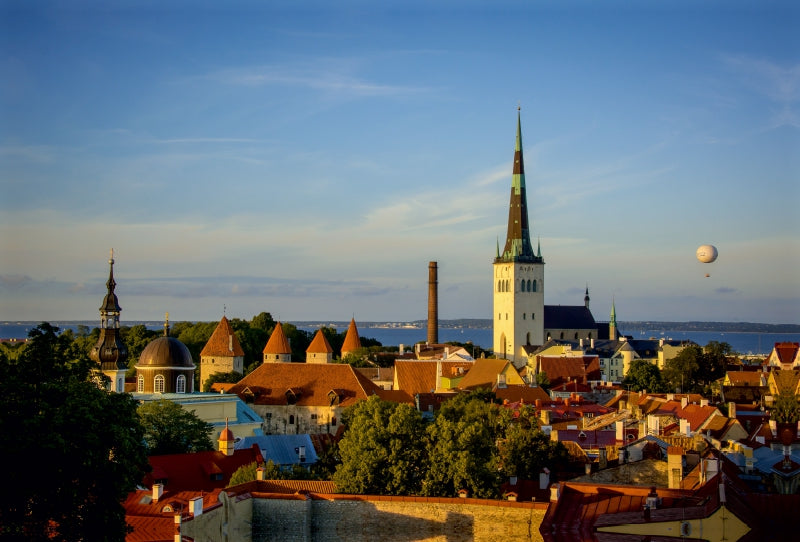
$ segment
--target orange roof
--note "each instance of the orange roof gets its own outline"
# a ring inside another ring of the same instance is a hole
[[[438,361],[399,360],[395,362],[395,381],[397,384],[396,388],[404,391],[413,396],[419,393],[429,393],[436,389],[437,379],[437,364],[440,364],[442,372],[445,376],[454,374],[452,369],[462,367],[466,372],[473,366],[473,362],[457,361]]]
[[[291,354],[292,352],[287,338],[283,330],[280,322],[277,322],[273,331],[262,353],[267,354]]]
[[[459,382],[458,387],[464,390],[482,388],[480,387],[491,389],[496,385],[498,374],[504,374],[510,363],[507,359],[484,358],[476,360],[463,379]],[[517,384],[523,381],[519,376],[518,381],[508,383]],[[516,372],[512,365],[511,370]]]
[[[585,382],[591,380],[601,380],[600,375],[599,360],[599,356],[536,356],[539,363],[539,371],[544,371],[549,379],[551,386],[556,386],[571,379]]]
[[[189,500],[198,497],[203,497],[203,508],[205,509],[218,503],[219,494],[222,489],[216,489],[210,492],[198,490],[194,491],[172,491],[165,487],[163,492],[157,503],[152,501],[152,490],[139,490],[131,492],[123,503],[126,513],[126,521],[133,530],[126,535],[126,542],[138,542],[171,541],[175,539],[176,529],[174,521],[175,514],[187,515],[189,508]]]
[[[244,356],[244,352],[227,318],[224,315],[201,352],[200,356]]]
[[[317,332],[309,346],[306,351],[308,353],[333,353],[333,350],[323,332],[321,327]]]
[[[760,386],[762,376],[766,376],[766,373],[759,371],[727,371],[727,377],[730,382],[730,385],[737,386]]]
[[[776,361],[782,364],[792,364],[797,359],[800,348],[800,343],[792,342],[783,342],[781,343],[775,343],[773,353],[769,356],[771,361],[773,357],[773,354],[776,359]]]
[[[498,388],[494,390],[496,397],[501,400],[507,400],[512,403],[521,401],[527,404],[535,404],[536,400],[544,402],[550,401],[550,398],[546,391],[540,387],[532,387],[524,385],[508,385],[504,388]]]
[[[689,404],[678,412],[678,417],[685,419],[689,422],[691,431],[695,431],[710,417],[716,413],[718,413],[718,408],[711,406],[702,406],[695,404]]]
[[[347,364],[268,363],[259,366],[236,384],[230,391],[244,398],[248,396],[253,397],[255,404],[274,405],[288,405],[287,392],[293,389],[295,405],[303,406],[330,406],[331,400],[329,393],[334,390],[341,406],[348,406],[382,391],[377,385]]]
[[[145,476],[144,484],[150,486],[157,480],[166,478],[165,489],[172,491],[196,491],[201,490],[208,491],[226,486],[232,474],[241,466],[255,462],[263,462],[263,457],[257,444],[250,448],[234,450],[234,454],[230,456],[218,451],[206,451],[182,454],[175,454],[155,456],[150,456],[149,461],[153,471]]]
[[[341,349],[342,355],[348,352],[352,352],[361,348],[361,344],[356,324],[354,318],[352,318]]]

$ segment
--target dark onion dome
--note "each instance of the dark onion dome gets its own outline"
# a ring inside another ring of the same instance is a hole
[[[155,368],[159,367],[164,368],[169,367],[194,369],[195,367],[191,354],[187,347],[180,341],[173,337],[164,336],[151,341],[144,349],[141,353],[137,367],[142,368]]]

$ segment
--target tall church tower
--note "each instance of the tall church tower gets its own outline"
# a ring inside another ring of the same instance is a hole
[[[100,335],[98,341],[90,352],[90,358],[100,363],[102,372],[110,379],[110,391],[124,393],[125,375],[127,369],[128,351],[121,338],[119,329],[121,308],[118,303],[118,299],[114,291],[116,284],[113,274],[113,268],[114,262],[112,249],[109,261],[110,268],[109,277],[107,283],[107,292],[100,310]]]
[[[519,107],[507,232],[507,236],[502,254],[498,247],[493,266],[494,270],[493,284],[494,292],[493,331],[494,351],[497,356],[511,360],[517,368],[527,363],[526,346],[538,346],[544,344],[544,261],[539,248],[535,254],[530,239],[523,156]]]

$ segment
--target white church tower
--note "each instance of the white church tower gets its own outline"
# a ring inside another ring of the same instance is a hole
[[[543,345],[544,340],[544,263],[540,248],[534,253],[530,239],[523,158],[520,114],[518,109],[518,117],[508,223],[507,237],[501,254],[498,244],[493,266],[494,272],[493,283],[494,295],[493,331],[494,351],[497,357],[511,360],[518,369],[527,363],[526,347]]]

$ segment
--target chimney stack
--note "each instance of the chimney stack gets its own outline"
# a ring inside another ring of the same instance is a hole
[[[163,484],[157,483],[152,485],[152,502],[157,503],[163,494]]]
[[[428,321],[427,340],[428,344],[438,344],[438,275],[437,262],[433,261],[429,263],[429,279],[428,302]]]

